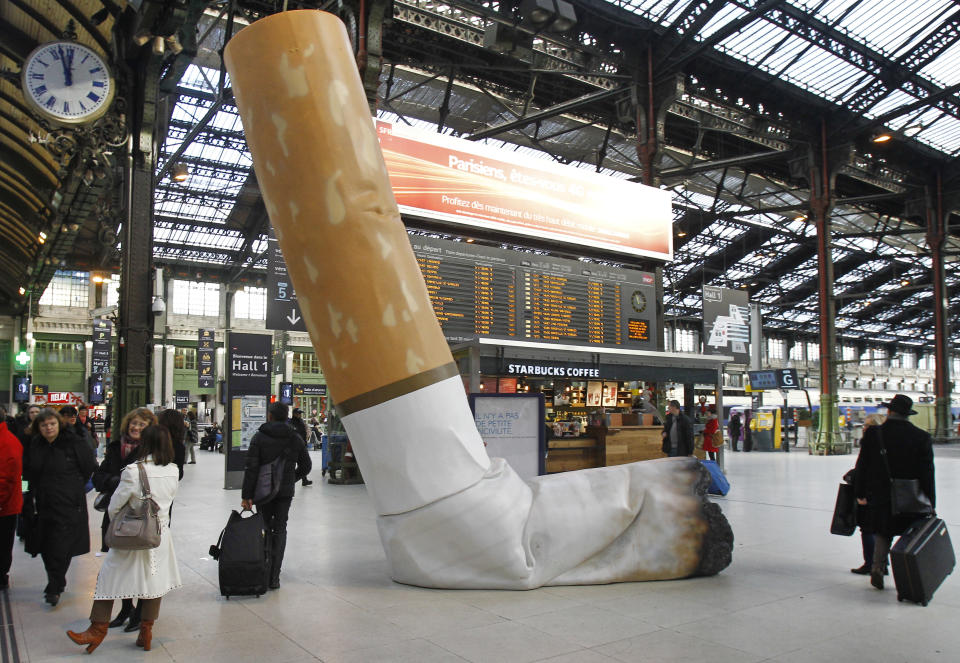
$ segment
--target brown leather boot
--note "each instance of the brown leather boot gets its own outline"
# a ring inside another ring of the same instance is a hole
[[[79,633],[71,631],[67,631],[68,637],[75,643],[79,645],[88,645],[86,651],[89,655],[96,649],[106,636],[109,622],[92,622],[86,631]]]
[[[141,647],[146,651],[151,651],[152,627],[154,623],[154,620],[143,619],[140,623],[140,629],[136,644],[137,646]]]

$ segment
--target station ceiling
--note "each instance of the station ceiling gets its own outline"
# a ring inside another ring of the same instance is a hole
[[[947,279],[951,330],[960,329],[960,166],[960,5],[954,0],[926,0],[905,11],[901,0],[569,0],[577,17],[573,29],[559,34],[530,23],[531,2],[364,0],[370,39],[357,40],[361,5],[357,2],[188,1],[6,0],[0,10],[0,230],[7,239],[0,251],[0,311],[21,313],[30,295],[39,296],[55,269],[116,270],[123,222],[122,170],[127,139],[123,104],[91,127],[63,130],[39,121],[24,100],[19,75],[24,59],[36,46],[72,32],[76,40],[105,55],[120,73],[124,52],[152,47],[158,12],[177,5],[187,17],[179,31],[167,37],[154,214],[154,261],[178,275],[225,280],[263,279],[268,222],[219,52],[229,33],[282,8],[322,8],[339,13],[367,65],[366,85],[380,117],[467,138],[484,139],[508,149],[633,181],[645,176],[640,147],[647,135],[647,103],[652,82],[656,111],[655,184],[674,192],[675,261],[664,266],[665,315],[679,325],[698,324],[704,284],[744,289],[761,306],[766,329],[787,338],[814,338],[818,319],[816,233],[810,214],[811,170],[825,147],[833,168],[832,252],[837,332],[845,340],[892,346],[931,346],[933,337],[928,211],[940,207],[947,216]],[[170,178],[179,163],[191,172],[182,183]],[[586,257],[645,267],[609,256]],[[454,234],[426,223],[422,231]],[[884,144],[872,141],[882,131],[891,136]],[[960,331],[951,331],[952,347],[960,340]],[[490,235],[480,241],[511,242]]]

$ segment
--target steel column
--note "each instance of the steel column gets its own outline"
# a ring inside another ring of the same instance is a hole
[[[946,218],[943,211],[943,196],[941,174],[937,173],[935,206],[928,206],[927,219],[928,223],[927,240],[931,253],[931,274],[934,291],[933,303],[935,358],[935,428],[934,437],[940,441],[953,436],[952,426],[949,369],[948,335],[946,314],[948,306],[948,297],[945,279],[944,254]]]
[[[830,215],[832,208],[830,184],[831,180],[827,154],[825,121],[821,121],[821,156],[819,168],[813,165],[816,161],[811,158],[810,183],[810,206],[817,230],[818,287],[819,331],[821,384],[819,426],[816,440],[810,451],[822,454],[833,453],[840,440],[839,420],[837,405],[837,390],[835,304],[833,293],[834,280],[831,247],[831,226]]]

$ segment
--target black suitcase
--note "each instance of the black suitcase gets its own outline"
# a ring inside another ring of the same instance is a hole
[[[891,563],[899,601],[911,601],[926,606],[939,586],[952,571],[955,565],[955,556],[953,547],[944,521],[938,518],[930,518],[916,521],[908,528],[891,549]]]
[[[266,593],[268,588],[269,562],[269,551],[263,514],[250,512],[247,517],[233,510],[221,534],[217,544],[210,547],[210,555],[219,562],[219,582],[221,594],[226,597],[252,595],[259,596]]]

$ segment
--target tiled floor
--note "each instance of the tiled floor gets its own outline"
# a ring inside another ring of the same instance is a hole
[[[811,457],[803,453],[728,453],[727,472],[733,487],[728,499],[719,499],[737,536],[733,565],[716,577],[668,582],[549,588],[526,592],[429,590],[395,584],[389,579],[365,487],[322,484],[318,472],[313,487],[299,489],[291,514],[291,531],[280,589],[262,597],[225,600],[218,593],[216,563],[207,556],[240,493],[223,490],[223,456],[198,451],[198,464],[189,466],[174,509],[173,528],[185,586],[166,597],[155,630],[154,651],[146,654],[132,645],[136,636],[113,631],[93,656],[100,661],[168,660],[211,663],[326,661],[346,663],[472,661],[477,663],[542,661],[560,663],[700,661],[723,662],[943,662],[960,660],[960,578],[950,577],[927,608],[897,602],[894,589],[878,592],[848,569],[861,563],[859,539],[830,536],[828,528],[838,480],[854,461],[853,457]],[[53,610],[42,603],[43,572],[40,560],[26,557],[18,545],[10,592],[21,656],[33,662],[62,660],[83,655],[63,634],[67,628],[84,628],[100,559],[91,554],[74,560],[61,604]],[[960,448],[937,448],[939,510],[960,541]],[[91,531],[98,549],[99,529],[96,519]]]

